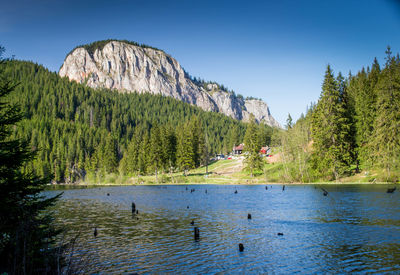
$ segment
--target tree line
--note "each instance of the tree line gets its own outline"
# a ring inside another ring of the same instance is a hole
[[[365,175],[375,172],[377,180],[386,181],[398,181],[400,177],[399,169],[400,163],[400,60],[399,55],[393,56],[389,47],[387,48],[384,67],[382,69],[376,58],[370,67],[363,68],[355,75],[350,74],[346,79],[340,72],[336,77],[328,64],[325,74],[320,97],[317,103],[311,106],[303,116],[293,126],[290,117],[288,118],[287,131],[281,133],[282,158],[284,163],[285,175],[286,180],[291,181],[335,180],[363,171]]]

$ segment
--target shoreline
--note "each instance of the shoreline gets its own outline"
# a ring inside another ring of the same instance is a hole
[[[67,187],[65,186],[71,187],[96,186],[154,186],[177,185],[183,185],[181,186],[190,185],[397,185],[400,183],[382,182],[373,182],[375,183],[367,182],[311,182],[305,183],[297,182],[287,183],[269,182],[259,183],[261,182],[247,183],[206,183],[208,182],[200,183],[197,182],[193,183],[153,183],[131,184],[125,184],[103,183],[62,183],[52,184],[50,183],[45,186],[60,186]]]
[[[243,159],[236,159],[234,160],[223,160],[217,161],[208,166],[208,173],[206,173],[207,168],[203,166],[189,171],[185,176],[182,172],[164,173],[158,174],[158,178],[155,174],[145,175],[122,175],[118,173],[112,173],[103,175],[99,177],[95,175],[89,175],[83,180],[78,180],[72,183],[50,183],[47,185],[76,187],[83,186],[138,186],[143,185],[147,186],[188,185],[395,185],[400,183],[396,182],[377,181],[379,174],[375,172],[370,174],[360,173],[342,178],[338,180],[327,181],[303,182],[286,182],[281,180],[288,180],[274,170],[282,168],[277,165],[270,165],[266,166],[263,173],[256,173],[253,177],[243,168]]]

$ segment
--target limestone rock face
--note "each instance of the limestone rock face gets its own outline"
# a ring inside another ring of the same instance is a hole
[[[190,78],[180,65],[178,61],[162,51],[147,47],[143,47],[121,41],[110,41],[102,47],[97,48],[90,52],[84,47],[78,47],[67,56],[58,74],[93,88],[99,88],[116,89],[122,92],[131,92],[159,94],[172,97],[199,107],[207,111],[221,112],[226,115],[239,120],[247,120],[252,113],[258,122],[264,122],[269,125],[280,127],[270,113],[266,103],[259,100],[246,100],[233,94],[219,89],[218,84],[209,84],[204,88],[197,85]]]
[[[247,122],[251,114],[253,114],[258,123],[265,123],[268,125],[276,127],[281,127],[279,123],[274,119],[270,113],[269,109],[267,104],[261,100],[255,99],[250,99],[245,101],[245,109],[243,112],[243,120]]]

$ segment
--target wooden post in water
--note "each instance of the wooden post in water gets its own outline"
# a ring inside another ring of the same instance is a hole
[[[200,238],[200,234],[199,229],[200,228],[196,227],[194,229],[194,238],[195,240],[199,240]]]
[[[135,213],[136,207],[135,203],[133,201],[131,206],[132,208],[132,213]]]
[[[242,252],[244,251],[244,245],[241,243],[239,243],[239,251]]]

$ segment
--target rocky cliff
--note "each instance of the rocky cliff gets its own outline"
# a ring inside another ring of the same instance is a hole
[[[147,92],[169,96],[197,106],[207,111],[220,112],[236,119],[247,121],[252,113],[258,122],[263,122],[269,125],[280,127],[279,123],[271,116],[268,106],[265,102],[256,99],[246,100],[222,89],[216,84],[200,85],[195,83],[183,69],[177,60],[160,50],[126,41],[112,41],[101,41],[88,45],[77,47],[68,54],[58,74],[94,88],[102,88],[115,89],[125,92],[136,92],[140,93]]]

